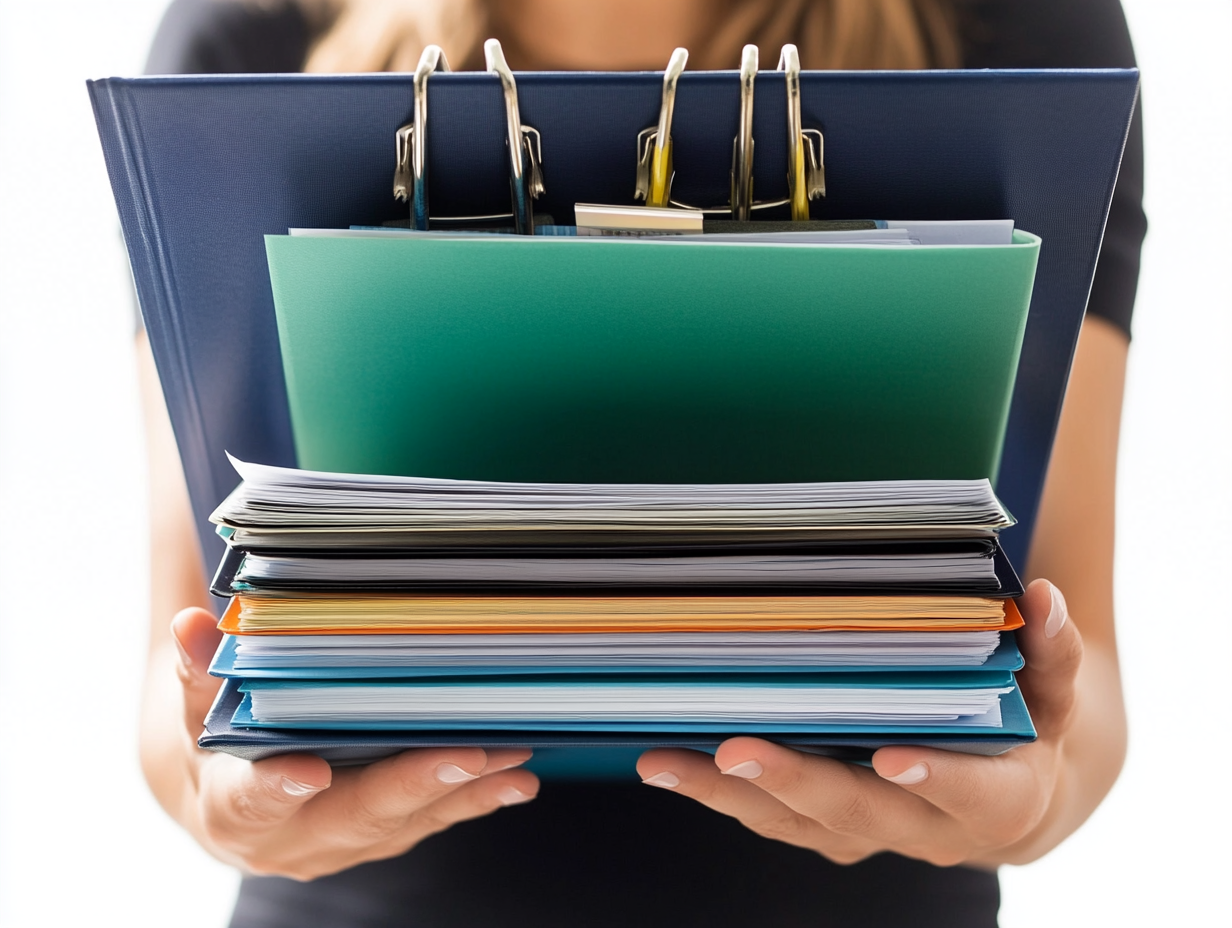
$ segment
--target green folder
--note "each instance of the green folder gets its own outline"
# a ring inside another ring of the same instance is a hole
[[[1039,238],[1019,230],[1005,246],[809,246],[666,243],[619,239],[490,237],[457,239],[266,236],[266,244],[299,467],[317,470],[537,482],[779,482],[996,476],[1039,251]]]

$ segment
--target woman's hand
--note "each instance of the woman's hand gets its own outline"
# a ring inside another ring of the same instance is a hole
[[[1075,720],[1083,646],[1060,591],[1044,580],[1036,580],[1018,602],[1027,624],[1018,637],[1027,665],[1017,676],[1038,732],[1039,740],[993,758],[908,746],[887,747],[876,752],[871,769],[799,752],[755,738],[741,737],[726,741],[714,756],[686,750],[654,750],[642,755],[637,768],[646,783],[676,791],[738,820],[761,835],[811,849],[838,863],[852,863],[886,850],[945,866],[963,863],[988,866],[1034,859],[1070,833],[1091,810],[1075,817],[1075,793],[1073,764],[1067,758],[1066,741]]]
[[[311,880],[364,862],[399,855],[427,837],[454,824],[535,798],[539,780],[527,770],[512,769],[529,759],[531,751],[462,748],[411,750],[365,767],[332,769],[323,759],[310,755],[286,755],[250,763],[231,756],[199,750],[195,741],[220,683],[205,672],[219,639],[214,617],[202,608],[190,608],[175,615],[171,630],[176,649],[175,666],[184,700],[178,752],[183,762],[176,802],[163,804],[217,857],[251,872]],[[157,752],[165,778],[168,756],[165,742]]]

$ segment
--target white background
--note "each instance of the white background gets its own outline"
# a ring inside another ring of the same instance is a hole
[[[125,257],[83,80],[139,72],[162,0],[37,2],[0,0],[0,611],[0,925],[223,926],[237,878],[178,831],[148,797],[136,762],[135,727],[146,623],[143,462],[132,359],[132,327]],[[1118,613],[1132,733],[1129,763],[1112,795],[1083,830],[1043,862],[1003,872],[1005,927],[1226,923],[1227,830],[1232,766],[1228,718],[1232,616],[1228,605],[1232,406],[1230,258],[1232,248],[1230,43],[1232,2],[1130,0],[1126,3],[1141,66],[1147,133],[1147,208],[1151,223],[1135,325],[1122,453],[1118,545]]]

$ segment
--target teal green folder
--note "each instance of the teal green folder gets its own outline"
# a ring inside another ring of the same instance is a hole
[[[299,467],[331,471],[519,481],[664,483],[757,482],[996,477],[1041,240],[1020,230],[1006,246],[783,246],[493,236],[465,240],[266,236],[266,245]]]

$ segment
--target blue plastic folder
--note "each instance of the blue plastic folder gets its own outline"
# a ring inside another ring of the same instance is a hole
[[[706,733],[728,736],[743,734],[772,735],[781,733],[808,735],[854,734],[895,735],[924,731],[930,736],[963,735],[975,731],[1005,733],[1007,726],[950,725],[946,723],[910,726],[905,724],[824,722],[776,724],[742,722],[718,724],[688,717],[659,717],[641,722],[581,720],[561,721],[543,719],[512,722],[480,718],[463,722],[406,721],[265,722],[254,717],[251,696],[257,690],[298,689],[319,689],[326,692],[369,686],[375,681],[319,681],[245,680],[238,688],[245,694],[233,718],[234,724],[254,728],[314,728],[351,731],[399,730],[420,732],[450,730],[528,732],[636,732],[668,735]],[[1010,672],[970,671],[953,673],[915,674],[874,673],[834,677],[821,673],[774,678],[756,674],[742,675],[737,681],[717,676],[705,678],[676,678],[666,675],[621,680],[621,684],[678,686],[686,690],[700,683],[713,682],[736,688],[768,684],[786,690],[810,684],[857,690],[871,687],[908,690],[923,687],[955,690],[986,687],[1013,688],[1001,697],[1001,704],[1022,701]],[[443,680],[387,681],[388,686],[413,692],[418,687],[498,686],[504,688],[555,686],[575,682],[550,675],[510,681],[498,678],[451,678]],[[1033,732],[1011,722],[1007,733],[1023,736]],[[591,682],[597,689],[616,681],[610,676]]]
[[[232,720],[245,721],[240,681],[226,680],[206,720],[206,730],[198,742],[202,747],[226,752],[252,761],[291,751],[311,752],[336,765],[366,763],[410,748],[473,745],[488,747],[532,747],[536,754],[528,766],[543,776],[574,779],[627,779],[633,776],[636,760],[642,751],[668,743],[678,747],[713,752],[729,733],[680,731],[674,723],[670,733],[647,731],[439,731],[345,731],[322,729],[277,730],[239,727]],[[1001,698],[1002,728],[993,729],[964,728],[954,734],[901,731],[888,726],[817,732],[759,732],[775,741],[805,751],[852,761],[866,761],[876,749],[889,744],[916,744],[973,754],[996,755],[1034,739],[1035,733],[1018,688]]]

